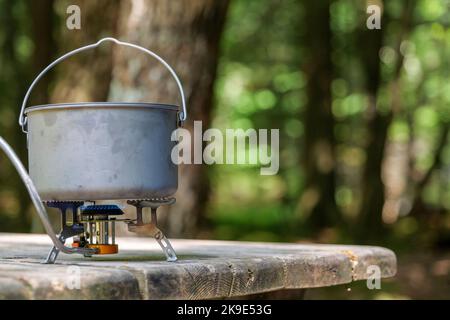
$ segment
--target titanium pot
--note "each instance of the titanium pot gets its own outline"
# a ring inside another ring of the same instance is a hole
[[[171,152],[176,142],[171,140],[172,132],[185,121],[187,115],[183,89],[177,76],[173,70],[161,57],[142,47],[110,38],[104,38],[95,43],[67,53],[46,67],[35,79],[25,95],[19,119],[19,124],[27,135],[29,162],[29,174],[43,200],[96,200],[141,199],[166,197],[176,193],[178,181],[178,169],[171,159]],[[111,41],[117,44],[137,49],[146,53],[155,58],[167,68],[176,82],[181,95],[182,110],[173,105],[150,103],[97,102],[89,103],[70,103],[34,106],[26,108],[26,103],[33,88],[45,73],[55,65],[76,53],[98,46],[105,41]]]

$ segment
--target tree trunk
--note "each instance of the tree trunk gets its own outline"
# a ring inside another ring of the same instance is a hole
[[[378,239],[383,233],[382,213],[385,202],[385,188],[382,178],[382,169],[389,127],[395,114],[399,112],[401,105],[398,94],[400,72],[403,65],[403,56],[400,52],[400,46],[411,26],[411,21],[416,0],[408,0],[401,20],[402,28],[398,38],[396,50],[398,57],[394,74],[389,87],[391,96],[391,101],[388,111],[382,112],[377,106],[378,89],[383,85],[379,54],[383,44],[384,30],[391,20],[388,12],[384,12],[383,23],[384,28],[372,30],[366,30],[360,34],[360,38],[358,42],[363,44],[361,48],[361,59],[365,67],[366,83],[369,99],[367,118],[368,141],[366,151],[366,164],[363,171],[361,208],[359,213],[357,230],[356,234],[360,241]]]
[[[333,69],[331,59],[331,32],[329,23],[330,19],[330,0],[322,1],[304,1],[306,24],[313,32],[307,32],[303,43],[307,49],[307,55],[304,68],[308,81],[307,88],[308,100],[304,116],[305,133],[304,138],[303,164],[306,175],[305,187],[301,202],[302,214],[308,215],[308,223],[315,229],[334,225],[341,219],[335,201],[335,158],[334,119],[331,108],[332,101],[331,92],[331,83],[333,75]]]
[[[384,186],[381,173],[388,128],[392,119],[392,112],[390,111],[384,115],[377,110],[377,99],[378,89],[381,84],[380,66],[379,53],[382,46],[383,38],[383,29],[362,31],[362,39],[365,41],[361,51],[362,56],[361,59],[364,64],[365,70],[367,91],[369,96],[369,103],[367,113],[367,130],[368,132],[366,152],[366,163],[363,171],[362,182],[362,196],[361,207],[359,216],[358,235],[359,239],[366,238],[371,238],[381,233],[382,223],[382,215],[381,215],[385,200],[384,191]]]
[[[213,88],[218,60],[220,38],[229,1],[196,0],[198,1],[143,1],[123,2],[119,24],[119,39],[141,45],[154,51],[165,59],[176,71],[184,86],[188,108],[188,120],[184,126],[192,132],[194,119],[203,121],[203,128],[209,127],[213,96]],[[119,101],[135,101],[179,104],[180,98],[174,81],[167,70],[146,55],[126,48],[118,50],[117,59],[114,69],[111,99]],[[200,165],[180,165],[179,185],[176,204],[159,216],[163,228],[170,237],[195,236],[202,219],[208,192],[208,185],[204,167]]]
[[[34,45],[32,60],[32,76],[36,76],[38,74],[49,64],[50,64],[54,55],[54,51],[55,45],[53,37],[54,14],[53,11],[53,0],[43,0],[38,2],[34,1],[29,2],[29,13],[31,17],[32,25],[32,37]],[[30,104],[35,105],[48,103],[49,96],[48,89],[52,75],[50,74],[42,79],[37,85],[33,92]]]
[[[51,63],[55,45],[53,36],[54,22],[53,0],[44,0],[39,2],[35,1],[28,2],[28,14],[31,16],[32,38],[34,46],[32,57],[32,64],[30,77],[30,81],[42,71],[45,67]],[[29,105],[37,105],[49,103],[49,87],[52,77],[52,73],[41,79],[34,89],[30,98]],[[33,214],[31,221],[31,232],[42,232],[43,228],[36,214]],[[27,192],[21,192],[20,201],[32,207],[29,200],[29,196]],[[27,149],[25,144],[22,144],[19,150],[25,160],[27,156]],[[22,94],[26,94],[24,89]]]
[[[63,62],[58,66],[55,83],[55,87],[51,95],[51,99],[52,103],[64,102],[81,102],[104,101],[108,98],[112,69],[112,59],[111,48],[106,44],[94,49],[71,57]],[[67,18],[66,9],[69,5],[74,4],[79,6],[81,11],[81,30],[71,30],[67,29],[65,19],[61,21],[60,32],[58,39],[60,54],[97,41],[101,38],[107,36],[115,36],[116,28],[120,5],[120,1],[98,0],[99,1],[81,0],[75,1],[64,1],[64,4],[59,3],[61,11],[58,15]]]

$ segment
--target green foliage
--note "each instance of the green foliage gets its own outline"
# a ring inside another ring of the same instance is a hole
[[[217,235],[222,238],[240,238],[250,232],[249,224],[264,233],[277,234],[280,222],[273,218],[276,212],[283,212],[283,223],[298,226],[292,230],[298,236],[304,235],[296,207],[303,192],[304,178],[301,160],[302,153],[306,152],[303,146],[304,122],[303,111],[308,98],[305,88],[308,80],[303,72],[306,48],[301,41],[306,32],[314,32],[313,28],[304,24],[305,11],[302,2],[269,0],[261,1],[234,0],[231,5],[222,45],[223,49],[216,88],[217,104],[214,125],[224,128],[231,127],[280,128],[281,170],[277,178],[259,176],[256,169],[236,166],[218,166],[211,170],[214,193],[210,209],[210,218],[217,226]],[[413,149],[406,151],[396,151],[389,156],[398,159],[411,156],[412,169],[420,178],[432,167],[443,126],[449,124],[450,114],[449,48],[450,44],[449,15],[449,1],[417,1],[413,14],[411,30],[402,30],[406,6],[403,0],[384,1],[382,28],[384,32],[383,45],[379,53],[381,77],[377,98],[377,110],[382,114],[395,113],[389,127],[387,144],[403,146],[397,150]],[[334,130],[336,140],[338,183],[335,198],[348,223],[355,219],[361,204],[361,173],[367,161],[366,152],[368,144],[367,121],[370,114],[368,94],[365,87],[366,75],[360,52],[368,49],[361,45],[361,35],[365,28],[366,14],[365,2],[354,0],[332,0],[330,12],[333,52],[332,112],[336,122]],[[429,182],[423,197],[429,206],[448,208],[450,189],[448,175],[450,164],[450,150],[447,145],[442,152],[442,163]],[[391,196],[410,202],[421,196],[414,193],[414,183],[408,171],[402,171],[401,162],[389,162],[399,168],[393,169],[398,175],[385,183],[391,188],[401,188],[401,194]],[[402,218],[408,211],[396,212],[395,237],[406,240],[420,231],[415,217]],[[277,237],[285,240],[286,233]],[[258,216],[257,222],[252,218],[254,214]],[[237,207],[245,207],[244,213]]]
[[[22,96],[30,74],[30,59],[34,46],[30,38],[30,31],[29,14],[26,1],[21,0],[17,1],[0,0],[0,121],[0,135],[10,142],[13,148],[19,151],[19,155],[24,160],[25,137],[22,136],[17,124],[17,120]],[[24,187],[19,181],[16,171],[4,156],[0,154],[0,231],[29,231],[29,225],[30,217],[26,209],[28,204],[21,201],[21,197],[24,193]]]

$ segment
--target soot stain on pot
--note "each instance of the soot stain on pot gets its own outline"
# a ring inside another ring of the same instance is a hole
[[[115,140],[114,141],[111,151],[113,154],[117,154],[117,153],[121,152],[124,147],[122,138],[119,138]]]
[[[87,116],[86,118],[78,121],[77,122],[84,130],[87,134],[91,134],[96,125],[96,119],[93,117],[91,117]]]
[[[115,173],[111,176],[109,176],[108,181],[110,183],[114,182],[113,181],[118,179],[118,177],[117,173]]]
[[[60,144],[62,139],[62,135],[59,133],[55,136],[53,136],[51,142],[53,146],[54,147],[56,148]]]
[[[109,136],[113,138],[121,134],[120,133],[117,128],[120,128],[121,120],[113,115],[113,113],[108,112],[106,115],[102,116],[101,121],[105,123],[106,123]]]
[[[44,121],[46,126],[52,126],[56,123],[58,116],[53,112],[46,112],[44,115]]]

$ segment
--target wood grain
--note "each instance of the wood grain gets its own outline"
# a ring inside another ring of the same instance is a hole
[[[302,244],[259,243],[224,241],[194,240],[173,240],[172,243],[179,257],[179,261],[174,263],[166,262],[160,248],[154,240],[149,238],[122,238],[118,239],[120,253],[116,255],[95,256],[89,259],[76,255],[61,255],[55,265],[46,265],[40,264],[51,244],[47,235],[0,234],[0,298],[18,298],[69,299],[75,298],[88,299],[208,299],[234,297],[259,294],[282,289],[300,289],[330,286],[365,279],[369,276],[367,266],[376,265],[380,268],[382,278],[392,277],[396,272],[396,257],[392,251],[380,247]],[[67,288],[66,281],[68,269],[75,266],[80,268],[81,286],[80,290],[71,290]]]

